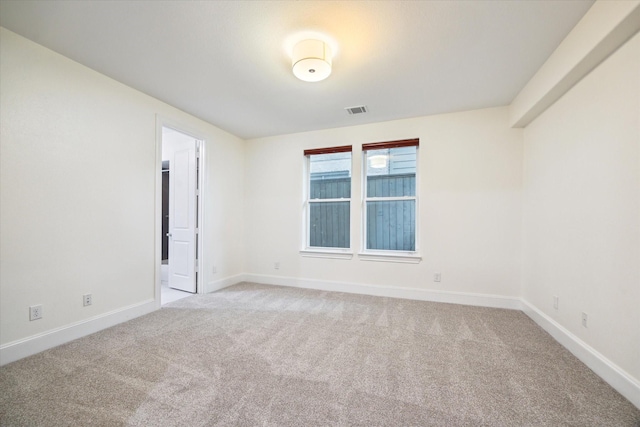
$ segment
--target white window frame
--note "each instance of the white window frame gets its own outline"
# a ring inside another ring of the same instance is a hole
[[[309,257],[339,259],[351,259],[353,256],[353,239],[351,238],[352,220],[351,210],[353,195],[353,163],[354,159],[353,152],[349,150],[351,157],[350,194],[350,198],[314,199],[310,199],[311,189],[311,169],[310,165],[311,155],[320,154],[332,154],[329,147],[325,153],[305,154],[304,159],[303,213],[302,242],[302,249],[299,251],[302,256]],[[349,202],[349,247],[345,248],[310,246],[310,219],[311,205],[315,203],[330,203],[333,202]],[[336,151],[335,153],[342,152],[348,151]]]
[[[398,147],[384,147],[366,150],[362,149],[362,201],[361,206],[362,218],[361,241],[361,250],[358,254],[359,259],[363,261],[376,261],[406,263],[418,263],[422,260],[419,250],[419,179],[419,145],[417,142],[416,145],[415,196],[387,197],[368,197],[367,186],[367,172],[368,168],[367,159],[368,151],[372,151],[377,149],[394,148]],[[415,204],[415,230],[414,228],[415,242],[414,251],[367,249],[367,203],[379,201],[407,201],[412,199]]]

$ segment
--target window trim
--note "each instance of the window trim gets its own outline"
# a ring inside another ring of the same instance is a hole
[[[337,259],[344,259],[349,260],[353,258],[353,251],[349,248],[318,248],[314,247],[312,248],[301,249],[300,252],[301,256],[305,257],[314,258]]]
[[[362,144],[362,151],[376,150],[414,146],[419,147],[419,138],[408,139],[402,140],[381,142],[371,143]]]
[[[422,258],[418,252],[384,250],[369,250],[367,251],[359,252],[358,255],[359,260],[364,261],[388,262],[405,263],[415,264],[421,262]]]
[[[352,148],[351,144],[346,146],[342,146],[322,148],[312,149],[308,149],[304,150],[304,156],[316,155],[321,154],[330,154],[346,152],[352,152]]]
[[[314,199],[310,199],[311,189],[311,185],[310,156],[319,154],[352,153],[352,145],[312,149],[306,149],[303,151],[304,157],[304,174],[303,199],[302,246],[300,253],[302,256],[309,257],[341,259],[351,259],[353,256],[353,246],[351,237],[352,225],[352,219],[351,210],[353,199],[353,171],[354,161],[353,154],[351,154],[350,188],[350,198]],[[316,203],[330,203],[333,202],[349,202],[349,248],[332,247],[310,246],[310,224],[311,204]]]
[[[362,197],[361,210],[361,250],[358,254],[360,261],[380,261],[410,263],[419,263],[421,260],[419,244],[419,167],[419,138],[362,144],[362,188],[361,193]],[[384,201],[400,201],[402,200],[415,200],[415,224],[414,235],[415,233],[414,251],[367,249],[367,202]],[[367,189],[367,151],[376,150],[405,147],[410,147],[415,145],[416,151],[415,196],[375,197],[368,198]]]

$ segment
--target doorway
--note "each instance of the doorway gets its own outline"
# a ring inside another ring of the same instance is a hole
[[[160,249],[160,288],[159,297],[162,305],[191,295],[200,291],[201,286],[199,278],[199,256],[201,252],[201,244],[199,236],[201,212],[201,199],[200,195],[201,179],[201,157],[202,141],[197,138],[174,127],[162,124],[160,131],[161,139],[162,167],[160,193],[161,200],[160,227]]]

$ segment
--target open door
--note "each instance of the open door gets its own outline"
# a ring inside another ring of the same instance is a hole
[[[193,293],[196,293],[197,249],[197,201],[198,163],[197,159],[198,141],[188,138],[173,143],[174,150],[170,158],[169,199],[169,253],[168,286],[172,288]]]

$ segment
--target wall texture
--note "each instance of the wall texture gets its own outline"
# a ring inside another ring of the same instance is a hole
[[[640,35],[636,35],[525,129],[524,217],[523,292],[524,299],[637,379],[640,377],[640,229]],[[581,326],[581,312],[588,314],[588,327]],[[560,297],[558,310],[553,309],[553,295]]]
[[[209,291],[249,277],[272,283],[332,283],[337,290],[343,285],[505,297],[534,308],[569,333],[631,376],[635,393],[640,376],[640,194],[640,38],[637,34],[524,129],[509,128],[509,107],[495,108],[257,139],[246,142],[10,32],[0,28],[0,332],[0,349],[133,307],[154,302],[156,277],[157,116],[206,139],[204,283]],[[357,255],[362,246],[362,143],[420,137],[418,243],[421,263],[367,262]],[[351,242],[354,256],[348,260],[302,256],[303,149],[353,144],[353,184],[351,211]],[[42,303],[45,318],[30,323],[27,307]],[[93,293],[93,306],[81,307],[83,293]],[[588,313],[588,327],[581,326],[581,312]],[[433,273],[442,273],[442,282],[433,282]],[[559,296],[559,309],[553,309],[553,296]]]
[[[383,286],[507,296],[519,296],[520,289],[522,142],[522,130],[508,128],[508,108],[495,108],[281,136],[247,141],[245,210],[247,262],[246,271],[257,276],[275,276],[288,279],[307,279]],[[362,143],[404,139],[420,137],[419,162],[419,246],[423,261],[418,264],[363,261],[356,255],[350,260],[302,257],[299,251],[302,247],[303,149],[353,144],[353,185],[351,215],[351,242],[355,254],[361,249],[361,197]],[[442,273],[442,282],[435,283],[432,276],[436,272]],[[274,270],[274,262],[280,262],[280,269]]]
[[[243,201],[237,196],[243,192],[244,141],[4,29],[0,29],[0,251],[0,344],[6,344],[75,324],[155,299],[156,114],[198,131],[207,141],[208,193],[206,213],[208,250],[212,260],[218,264],[217,277],[242,274],[244,251],[241,224]],[[29,322],[28,306],[43,304],[44,319]],[[93,293],[93,306],[83,307],[81,296],[86,293]],[[205,282],[217,279],[210,267]]]

